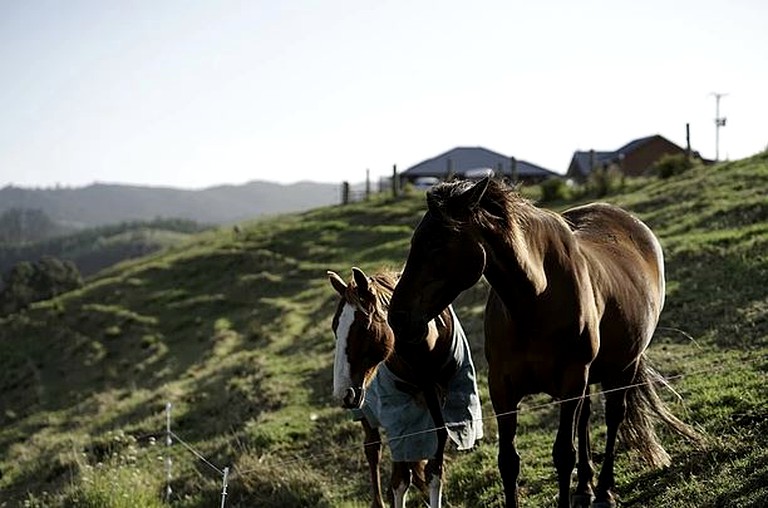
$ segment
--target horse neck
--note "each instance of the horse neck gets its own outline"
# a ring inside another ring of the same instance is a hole
[[[485,272],[486,279],[503,300],[509,307],[513,304],[525,313],[525,302],[531,302],[546,288],[545,262],[551,262],[547,257],[547,253],[559,251],[566,255],[571,247],[571,233],[566,223],[554,214],[526,204],[510,213],[504,228],[481,227],[480,236],[488,257]]]
[[[384,362],[392,373],[406,381],[415,380],[414,371],[418,369],[427,368],[431,370],[438,371],[446,364],[453,346],[454,325],[451,310],[447,308],[428,324],[429,331],[426,340],[428,351],[427,357],[428,365],[413,365],[412,360],[399,355],[393,350]]]
[[[428,351],[427,355],[428,367],[432,369],[439,370],[445,363],[453,345],[453,331],[454,323],[451,308],[446,308],[433,320],[428,325],[429,330],[426,341]],[[385,321],[394,286],[400,275],[393,272],[380,273],[373,277],[373,282],[376,288],[380,303],[379,312],[383,313],[383,317]],[[394,344],[392,344],[386,357],[382,362],[399,378],[407,381],[413,377],[414,370],[422,367],[421,365],[414,367],[408,358],[404,358],[395,352]]]

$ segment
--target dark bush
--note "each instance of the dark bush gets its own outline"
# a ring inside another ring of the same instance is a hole
[[[542,200],[544,202],[548,202],[564,200],[568,199],[569,195],[569,191],[567,183],[562,178],[550,178],[541,183],[540,188],[541,186]]]
[[[660,178],[665,179],[683,173],[692,167],[693,163],[692,159],[685,154],[679,153],[681,154],[665,154],[657,161],[653,168],[653,174],[657,175]]]
[[[45,256],[35,263],[24,261],[17,264],[3,278],[3,288],[0,292],[0,316],[16,312],[27,307],[34,302],[45,300],[66,292],[83,286],[83,280],[76,266],[70,261],[63,261],[50,256]]]
[[[588,193],[594,197],[601,198],[621,190],[624,186],[624,174],[614,165],[609,166],[604,166],[596,167],[590,174],[587,183]]]

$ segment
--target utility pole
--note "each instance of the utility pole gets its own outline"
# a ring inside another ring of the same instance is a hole
[[[396,163],[394,166],[393,164],[392,181],[392,190],[393,198],[397,198],[398,196],[400,187],[399,182]]]
[[[719,161],[719,129],[726,126],[726,117],[720,117],[720,109],[719,109],[721,97],[727,96],[727,93],[719,93],[713,92],[711,95],[715,96],[716,102],[716,115],[715,119],[716,133],[716,151],[715,162]]]

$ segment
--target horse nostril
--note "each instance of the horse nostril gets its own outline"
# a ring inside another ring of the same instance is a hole
[[[351,387],[349,387],[345,392],[343,399],[343,402],[348,406],[353,406],[355,401],[356,395],[355,389]]]

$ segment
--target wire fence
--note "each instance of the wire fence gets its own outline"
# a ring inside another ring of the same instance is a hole
[[[166,487],[165,492],[166,502],[170,503],[172,495],[172,463],[170,455],[170,450],[174,440],[180,444],[187,451],[194,456],[209,469],[221,478],[221,508],[225,508],[226,499],[230,480],[259,471],[255,469],[242,470],[232,465],[234,472],[230,475],[230,466],[218,466],[172,430],[171,425],[172,417],[171,412],[173,405],[169,402],[165,406],[166,416],[166,448],[168,452],[165,458],[166,474]],[[591,392],[586,396],[600,396],[615,392],[648,385],[657,384],[670,389],[676,396],[680,397],[670,384],[671,381],[711,374],[727,368],[724,364],[686,374],[680,374],[667,377],[660,376],[643,383],[636,383],[610,389]],[[496,413],[476,419],[481,422],[515,414],[539,411],[579,399],[582,397],[572,397],[528,406],[524,406],[508,412]],[[338,452],[323,454],[317,454],[278,461],[270,466],[274,468],[286,467],[311,460],[322,460],[336,455]],[[386,445],[397,440],[404,439],[439,430],[447,427],[441,426],[367,443],[366,446],[375,446]],[[349,451],[358,450],[361,445],[349,446]]]

